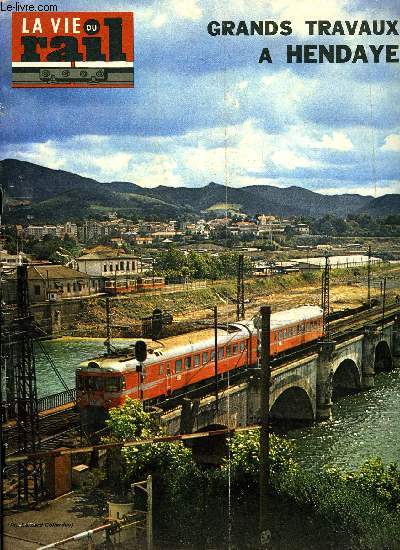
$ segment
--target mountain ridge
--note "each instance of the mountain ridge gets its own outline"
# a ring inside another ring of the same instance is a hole
[[[56,170],[32,163],[15,159],[5,159],[0,162],[1,177],[6,195],[6,223],[22,223],[28,219],[36,223],[64,221],[71,219],[78,221],[86,218],[103,216],[108,211],[115,211],[122,217],[158,217],[162,218],[201,215],[210,207],[225,202],[227,196],[229,204],[239,205],[241,212],[251,215],[263,213],[279,216],[298,216],[319,217],[329,214],[344,217],[352,213],[370,213],[376,217],[399,212],[400,205],[400,194],[389,194],[376,198],[355,194],[326,195],[295,185],[284,188],[267,185],[251,185],[239,188],[225,186],[212,181],[202,187],[170,187],[161,185],[150,188],[143,187],[133,182],[121,181],[102,182],[63,170]]]

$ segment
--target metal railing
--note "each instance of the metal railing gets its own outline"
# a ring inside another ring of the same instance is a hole
[[[53,394],[37,399],[38,412],[44,412],[68,404],[75,403],[76,399],[76,389],[74,388]],[[16,401],[7,403],[2,402],[1,407],[2,411],[1,412],[2,422],[15,418],[16,414]]]
[[[39,412],[43,412],[52,409],[74,402],[75,402],[76,398],[76,390],[74,387],[73,389],[65,390],[61,392],[43,397],[38,399],[37,403]]]

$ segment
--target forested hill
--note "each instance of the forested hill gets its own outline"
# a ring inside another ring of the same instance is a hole
[[[378,217],[398,213],[400,205],[400,195],[392,194],[376,198],[352,194],[346,194],[327,196],[296,186],[281,188],[268,185],[255,185],[239,188],[228,187],[227,192],[225,186],[212,182],[203,187],[186,187],[174,188],[163,186],[151,188],[142,187],[130,182],[114,182],[104,183],[62,170],[55,170],[31,163],[12,159],[7,159],[0,162],[2,183],[6,193],[6,223],[23,223],[28,219],[33,220],[37,223],[49,222],[53,223],[68,220],[79,220],[101,216],[112,211],[123,217],[169,218],[180,217],[187,215],[204,215],[204,211],[212,212],[224,209],[227,194],[229,210],[250,214],[263,213],[281,216],[302,216],[320,217],[326,214],[332,214],[343,217],[350,213],[366,212]]]

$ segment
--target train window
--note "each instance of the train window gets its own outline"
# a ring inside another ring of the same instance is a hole
[[[200,356],[199,354],[194,356],[194,366],[196,367],[200,366]]]
[[[107,377],[105,380],[105,391],[111,392],[115,391],[119,391],[121,387],[120,383],[121,381],[119,377]]]
[[[161,363],[159,366],[159,374],[162,375],[163,373],[163,366]]]
[[[208,353],[207,351],[202,353],[202,361],[203,365],[207,363],[209,359]]]
[[[211,351],[211,356],[210,354],[211,361],[214,361],[215,359],[215,351]]]
[[[175,372],[178,373],[182,371],[182,359],[179,359],[175,361]]]
[[[284,329],[283,334],[283,338],[286,339],[287,337],[287,329]]]
[[[227,346],[226,347],[226,356],[229,357],[232,355],[231,346],[229,345]]]
[[[241,341],[243,342],[240,342],[240,351],[242,352],[244,351],[246,346],[245,347],[245,342]]]
[[[218,359],[223,359],[224,355],[224,348],[222,347],[218,349]]]
[[[103,378],[99,377],[93,377],[91,376],[86,378],[86,385],[87,389],[94,391],[102,391],[103,389]]]
[[[169,375],[171,374],[170,363],[167,363],[166,366],[166,374]]]
[[[279,340],[282,340],[283,335],[282,331],[279,331],[278,336]]]
[[[192,364],[192,360],[191,356],[187,356],[189,357],[185,357],[185,366],[186,370],[190,369]]]
[[[232,350],[233,351],[233,355],[236,355],[238,352],[238,348],[239,350],[238,344],[234,344]]]

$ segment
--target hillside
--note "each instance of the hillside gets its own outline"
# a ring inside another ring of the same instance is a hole
[[[361,212],[366,213],[372,216],[376,217],[380,217],[387,216],[391,214],[398,214],[400,211],[400,194],[391,194],[389,195],[384,195],[370,201],[360,209]]]
[[[145,188],[130,182],[117,182],[103,183],[65,171],[51,169],[24,161],[7,159],[0,162],[1,180],[6,192],[5,223],[24,223],[28,218],[36,223],[51,222],[60,222],[70,219],[78,221],[90,217],[101,217],[113,210],[123,217],[169,218],[191,215],[203,215],[205,211],[219,208],[226,200],[238,210],[247,214],[266,213],[279,216],[307,216],[318,217],[328,214],[343,216],[349,213],[366,212],[376,216],[399,212],[400,195],[386,195],[374,200],[372,197],[350,194],[327,196],[296,186],[282,188],[266,185],[255,185],[239,188],[228,187],[212,182],[201,188],[190,188],[186,187],[174,188],[163,186],[152,188]]]

